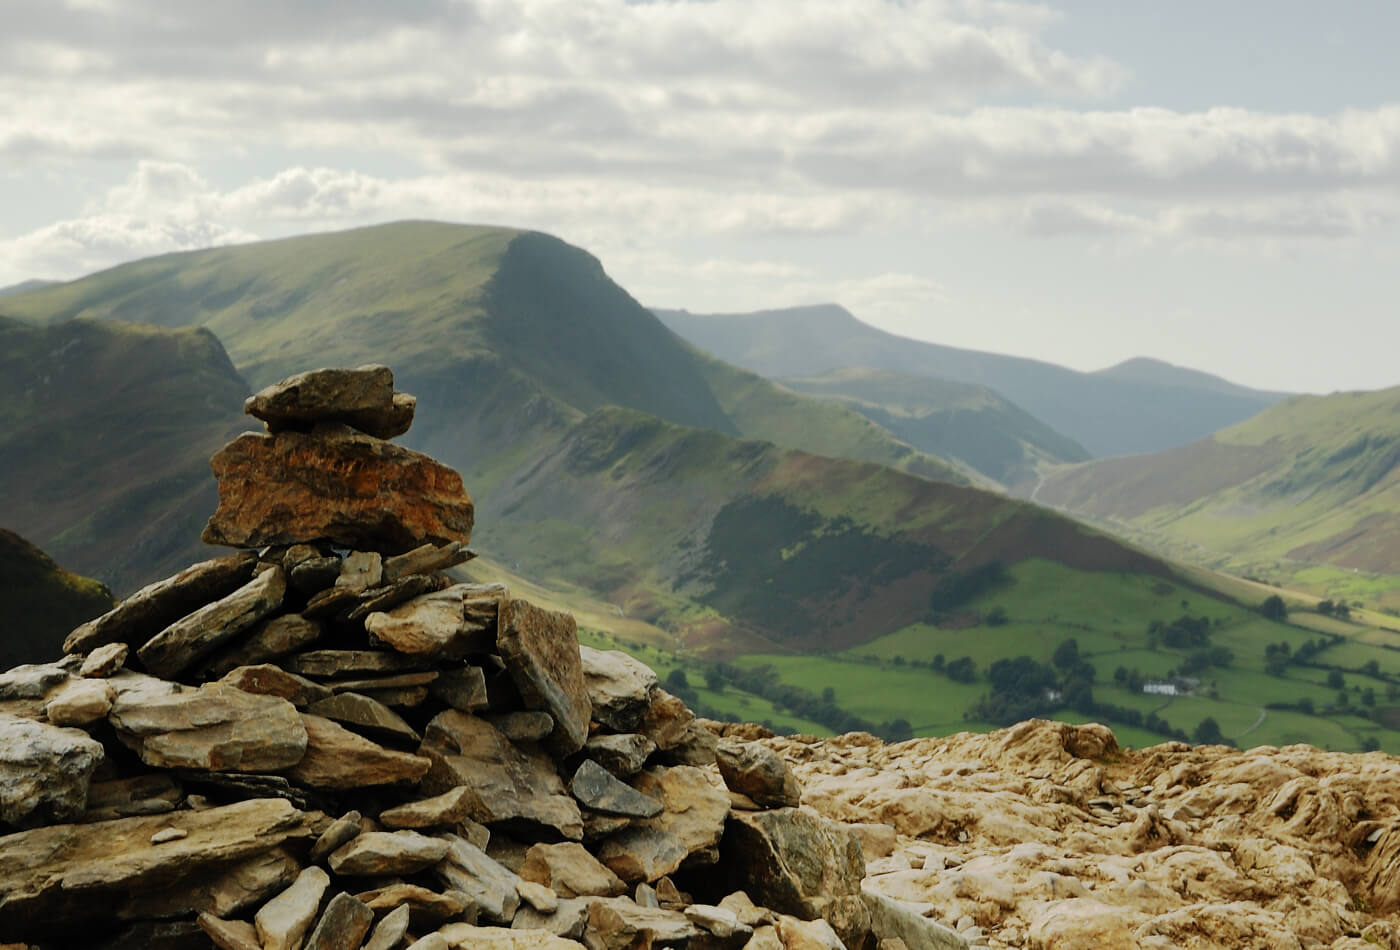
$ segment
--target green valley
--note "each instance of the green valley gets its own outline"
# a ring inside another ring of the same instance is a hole
[[[1301,588],[1320,597],[1384,608],[1400,608],[1400,393],[1396,388],[1374,392],[1295,397],[1252,419],[1188,446],[1155,455],[1096,461],[1050,472],[1034,497],[1180,557],[1268,581]]]

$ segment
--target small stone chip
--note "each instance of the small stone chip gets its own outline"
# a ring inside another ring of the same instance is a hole
[[[151,844],[160,844],[183,839],[188,836],[188,831],[179,828],[169,827],[160,830],[151,835],[150,840]]]

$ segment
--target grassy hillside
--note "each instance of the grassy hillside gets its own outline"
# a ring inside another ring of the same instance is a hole
[[[0,508],[7,526],[30,538],[74,569],[125,592],[182,566],[200,554],[199,533],[217,501],[208,456],[250,421],[241,415],[241,402],[247,390],[213,333],[197,328],[175,331],[152,327],[81,319],[44,328],[0,317]]]
[[[0,634],[0,671],[22,663],[48,662],[62,656],[62,641],[74,627],[110,609],[114,603],[111,593],[99,582],[75,574],[61,567],[42,551],[12,531],[0,528],[0,615],[6,619]]]
[[[0,298],[6,297],[37,290],[55,283],[50,281],[35,279],[31,279],[16,284],[0,287]]]
[[[1036,499],[1109,523],[1196,560],[1303,587],[1324,596],[1400,607],[1400,444],[1400,387],[1383,391],[1295,397],[1250,420],[1186,447],[1150,456],[1098,461],[1052,473],[1040,488]]]
[[[990,562],[1011,563],[1041,555],[1074,570],[1166,574],[1166,565],[1043,509],[987,492],[924,479],[866,463],[823,457],[679,426],[629,410],[609,408],[591,414],[507,478],[479,508],[479,545],[526,576],[572,583],[598,593],[629,615],[673,631],[691,648],[821,650],[861,642],[926,618],[935,588]]]
[[[663,322],[692,343],[728,361],[771,377],[808,377],[844,367],[863,366],[987,386],[1098,457],[1153,452],[1185,444],[1247,418],[1284,398],[1283,394],[1248,390],[1208,376],[1150,361],[1134,361],[1098,374],[1083,373],[1039,361],[925,343],[890,334],[862,323],[838,305],[825,305],[743,314],[698,315],[682,311],[655,311]]]
[[[499,478],[501,457],[603,405],[637,409],[677,423],[887,464],[933,477],[967,481],[956,469],[907,445],[845,408],[799,399],[754,375],[718,363],[677,338],[608,277],[595,257],[546,235],[509,229],[424,222],[401,223],[152,258],[6,300],[6,313],[49,324],[79,317],[150,322],[164,326],[202,325],[217,334],[245,379],[255,388],[310,366],[383,362],[394,368],[401,388],[419,395],[421,423],[404,439],[489,484]]]
[[[1084,448],[985,387],[936,378],[861,367],[849,367],[818,376],[780,379],[782,384],[797,391],[839,401],[923,451],[963,464],[1001,486],[1033,485],[1042,465],[1087,461],[1090,456]]]

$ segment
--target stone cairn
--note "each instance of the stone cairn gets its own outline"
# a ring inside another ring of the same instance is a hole
[[[416,407],[384,366],[302,373],[258,392],[244,406],[268,431],[241,435],[213,457],[221,500],[202,537],[239,549],[148,586],[67,637],[63,660],[0,673],[0,944],[13,947],[310,950],[587,947],[602,950],[658,946],[763,950],[873,947],[860,843],[845,827],[797,806],[801,790],[784,760],[737,729],[702,722],[628,655],[580,647],[574,618],[511,597],[503,585],[461,583],[443,572],[467,560],[474,507],[456,472],[387,440],[408,431]]]

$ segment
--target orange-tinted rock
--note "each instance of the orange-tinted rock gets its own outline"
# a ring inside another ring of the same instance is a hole
[[[241,547],[293,544],[322,539],[357,549],[394,553],[405,552],[425,543],[469,542],[474,516],[473,504],[456,472],[424,455],[338,425],[321,424],[308,433],[289,431],[271,435],[244,433],[215,454],[210,463],[219,484],[220,505],[203,532],[204,542]]]

